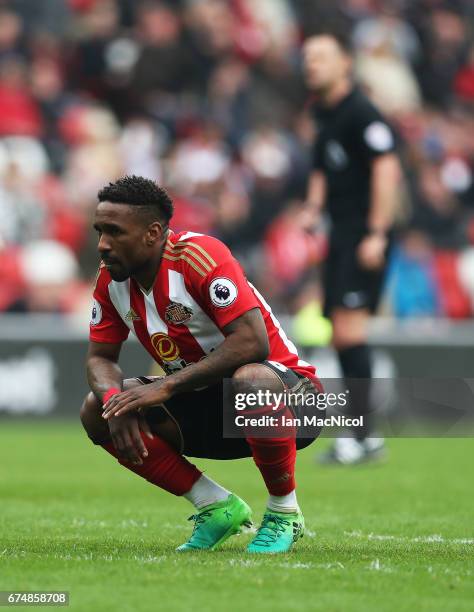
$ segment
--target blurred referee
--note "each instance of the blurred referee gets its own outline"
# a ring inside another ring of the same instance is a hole
[[[381,114],[368,99],[352,82],[352,61],[349,43],[340,34],[327,33],[311,36],[305,42],[303,50],[306,82],[315,99],[312,109],[317,129],[312,169],[309,179],[307,205],[312,219],[319,225],[324,205],[331,221],[328,256],[324,271],[325,315],[330,318],[333,326],[333,345],[337,353],[341,369],[350,390],[351,405],[348,416],[364,414],[364,426],[353,430],[349,436],[338,438],[328,452],[321,456],[321,462],[351,464],[378,458],[384,454],[384,441],[374,435],[369,403],[371,370],[370,351],[367,342],[367,328],[370,315],[375,311],[380,296],[401,174],[392,130]],[[362,379],[351,382],[347,379]]]

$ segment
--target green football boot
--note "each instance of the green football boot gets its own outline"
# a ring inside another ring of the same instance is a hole
[[[285,513],[277,512],[267,509],[257,533],[247,548],[247,552],[256,553],[280,553],[289,552],[296,541],[304,535],[304,518],[300,510],[293,513]]]
[[[231,536],[240,532],[243,526],[251,527],[251,509],[245,502],[234,494],[230,494],[226,500],[209,505],[203,508],[196,514],[190,517],[189,520],[194,520],[194,527],[193,532],[189,540],[176,549],[178,552],[198,550],[214,550],[224,542]]]

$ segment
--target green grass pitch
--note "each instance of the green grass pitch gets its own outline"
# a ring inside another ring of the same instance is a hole
[[[243,550],[251,534],[231,538],[219,552],[178,555],[173,549],[187,538],[192,525],[185,520],[193,512],[188,502],[162,492],[119,466],[111,457],[88,442],[78,423],[2,421],[0,429],[1,464],[0,469],[0,590],[70,590],[71,609],[91,611],[204,610],[258,610],[391,611],[465,611],[474,609],[474,498],[473,487],[474,456],[472,439],[410,439],[389,441],[390,457],[388,463],[354,468],[324,468],[314,466],[314,453],[329,442],[323,439],[298,455],[299,500],[306,517],[308,532],[291,554],[271,557],[249,556]],[[197,461],[199,467],[250,502],[257,520],[263,511],[266,494],[258,473],[249,459],[232,462]]]

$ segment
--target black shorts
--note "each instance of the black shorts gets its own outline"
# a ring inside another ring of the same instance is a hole
[[[358,240],[351,239],[347,240],[330,240],[329,253],[325,262],[323,278],[324,294],[324,316],[329,317],[335,308],[341,307],[353,310],[364,308],[373,314],[376,310],[382,293],[385,276],[385,265],[381,270],[371,271],[363,268],[358,264],[357,249],[362,237]]]
[[[183,455],[191,457],[228,460],[253,456],[251,450],[245,438],[223,437],[224,397],[223,383],[202,389],[180,394],[167,401],[164,405],[148,410],[147,419],[152,426],[170,418],[175,421],[181,436],[181,451]],[[316,390],[313,382],[300,374],[287,368],[283,371],[275,367],[271,362],[266,361],[262,363],[270,368],[278,375],[286,390],[292,391],[296,388],[300,389],[302,380],[310,385],[312,390]],[[309,438],[296,437],[297,450],[304,448],[313,442],[319,435],[319,431],[315,430],[314,435]],[[143,384],[153,383],[156,377],[138,377],[137,380]]]

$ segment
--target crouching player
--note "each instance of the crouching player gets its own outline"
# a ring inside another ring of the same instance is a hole
[[[251,510],[244,501],[205,475],[186,458],[234,459],[252,456],[270,495],[260,528],[246,550],[257,553],[287,552],[304,532],[304,520],[295,494],[295,463],[297,447],[308,445],[314,438],[299,439],[293,431],[274,437],[244,436],[240,438],[224,438],[223,433],[223,380],[228,377],[241,389],[251,390],[264,380],[267,388],[273,392],[320,388],[313,366],[301,360],[263,298],[249,283],[227,247],[215,238],[189,232],[173,233],[168,226],[174,208],[167,192],[148,179],[133,176],[120,179],[99,191],[94,223],[101,261],[94,294],[87,367],[90,390],[81,409],[82,424],[91,440],[116,457],[121,465],[169,493],[186,498],[196,507],[194,529],[190,539],[176,550],[214,549],[251,521]],[[143,377],[125,380],[118,364],[120,351],[131,330],[166,373],[165,377]]]

